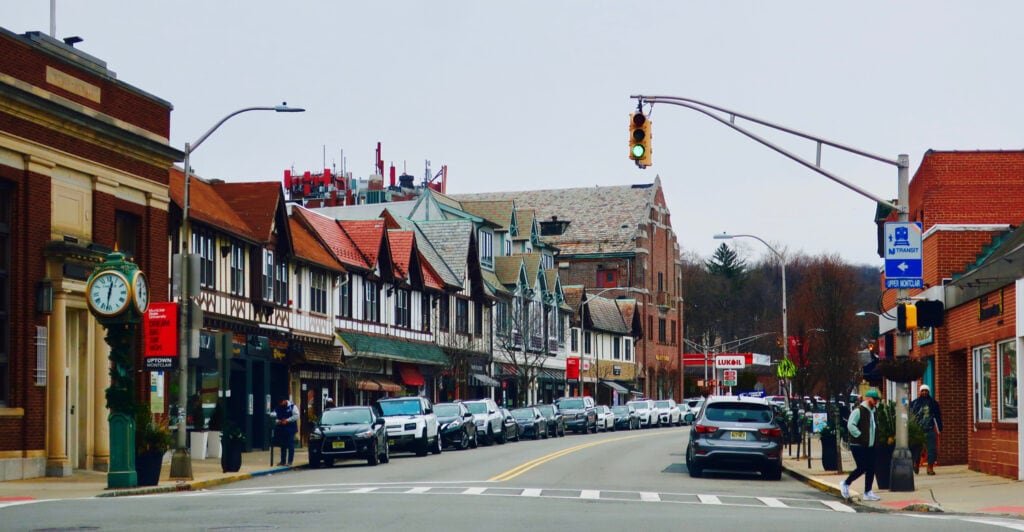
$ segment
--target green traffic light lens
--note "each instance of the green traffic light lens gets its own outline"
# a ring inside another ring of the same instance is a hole
[[[643,157],[645,153],[645,147],[641,144],[634,144],[631,149],[633,157],[638,159]]]

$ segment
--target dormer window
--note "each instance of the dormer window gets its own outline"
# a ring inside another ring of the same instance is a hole
[[[482,265],[489,267],[493,267],[494,260],[493,257],[493,234],[490,232],[482,229],[478,231],[479,251],[479,258]]]

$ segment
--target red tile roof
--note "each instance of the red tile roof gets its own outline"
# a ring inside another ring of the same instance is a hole
[[[384,221],[380,219],[373,220],[344,220],[338,222],[342,229],[349,237],[355,245],[371,269],[377,266],[378,256],[385,227]]]
[[[247,224],[207,181],[197,177],[191,176],[189,190],[190,218],[251,241],[261,241]],[[172,201],[180,207],[184,206],[184,177],[182,169],[173,166],[169,173],[169,191]]]
[[[393,264],[396,278],[407,279],[410,271],[410,263],[415,241],[413,231],[405,231],[391,230],[388,234]]]
[[[335,220],[296,206],[292,211],[292,216],[300,220],[308,227],[321,243],[329,249],[336,259],[346,266],[359,268],[365,270],[371,268],[352,241]]]
[[[211,185],[218,193],[246,223],[261,242],[271,242],[278,208],[283,195],[280,182],[252,182],[250,183],[219,183]]]
[[[344,268],[334,256],[329,252],[325,248],[302,222],[293,217],[289,219],[294,252],[296,257],[298,258],[333,271],[344,272]]]

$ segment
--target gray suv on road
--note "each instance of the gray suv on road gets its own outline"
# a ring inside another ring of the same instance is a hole
[[[718,396],[708,398],[691,426],[689,442],[686,449],[686,465],[691,477],[700,477],[706,468],[736,469],[760,472],[763,478],[771,480],[780,480],[782,471],[782,432],[776,421],[772,405],[764,399],[738,396]]]

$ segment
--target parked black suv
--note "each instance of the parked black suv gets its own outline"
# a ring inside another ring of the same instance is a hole
[[[562,414],[566,428],[578,433],[597,432],[597,415],[593,398],[588,396],[581,397],[562,397],[554,402]]]
[[[689,443],[686,450],[686,465],[691,477],[700,477],[706,468],[723,468],[759,471],[765,479],[780,480],[782,471],[781,453],[783,444],[781,429],[776,421],[773,407],[766,399],[735,396],[718,396],[707,399],[691,428]]]

